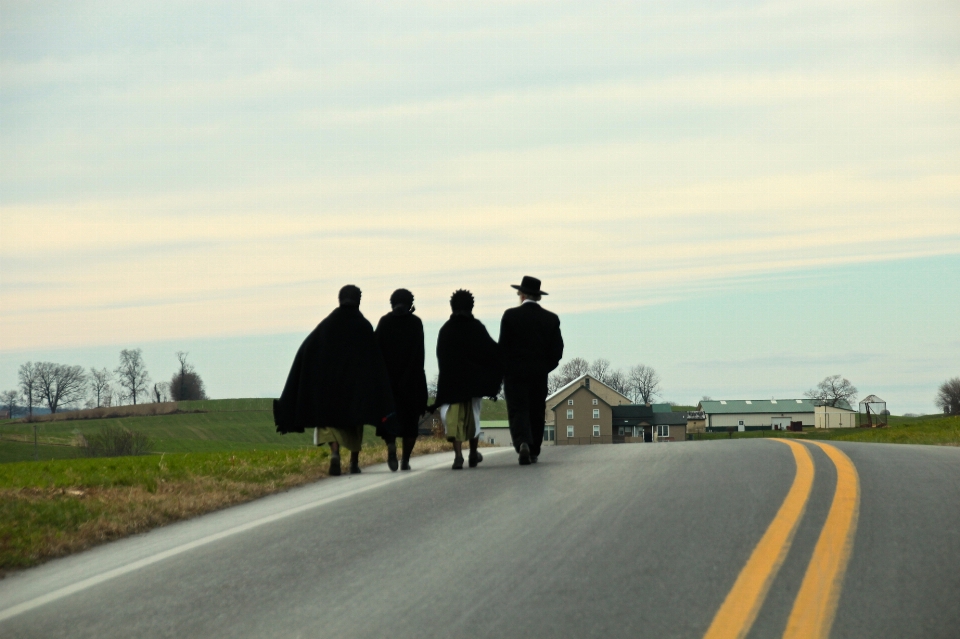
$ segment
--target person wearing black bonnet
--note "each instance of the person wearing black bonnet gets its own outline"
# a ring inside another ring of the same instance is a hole
[[[491,338],[484,325],[472,315],[474,297],[468,290],[455,291],[450,300],[452,312],[450,319],[440,329],[437,345],[439,372],[436,400],[433,409],[439,407],[448,440],[453,442],[455,455],[453,469],[463,469],[462,441],[470,441],[469,466],[474,468],[483,459],[478,449],[482,397],[496,397],[500,390],[503,376],[496,342]]]
[[[375,333],[387,369],[395,405],[395,419],[389,420],[378,428],[378,435],[386,441],[388,452],[388,466],[392,472],[398,469],[396,442],[398,436],[402,438],[402,458],[399,467],[403,470],[410,470],[409,460],[415,445],[420,420],[427,407],[428,395],[424,364],[425,356],[423,324],[414,313],[414,296],[409,290],[401,288],[394,291],[390,298],[392,311],[379,320]]]
[[[353,285],[345,285],[339,292],[339,307],[330,313],[305,339],[296,355],[281,396],[273,402],[275,424],[279,433],[302,432],[307,428],[315,428],[315,445],[329,444],[331,451],[329,475],[341,475],[340,452],[344,446],[351,452],[350,474],[360,473],[359,457],[365,425],[381,426],[394,409],[387,371],[372,327],[359,310],[361,290]]]

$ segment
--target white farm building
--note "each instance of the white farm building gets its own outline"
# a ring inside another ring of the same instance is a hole
[[[785,429],[793,422],[801,422],[803,426],[833,427],[831,428],[855,426],[856,414],[845,401],[839,401],[835,407],[823,407],[819,401],[805,399],[766,399],[762,400],[704,400],[699,403],[698,410],[705,414],[705,430],[736,428],[740,431],[750,430]]]

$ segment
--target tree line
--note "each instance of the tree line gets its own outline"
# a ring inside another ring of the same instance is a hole
[[[548,394],[552,394],[567,384],[583,375],[588,374],[637,403],[648,404],[661,395],[660,388],[660,378],[653,367],[643,364],[638,364],[627,369],[613,368],[609,360],[600,357],[591,363],[580,357],[575,357],[562,365],[556,372],[548,377]]]
[[[53,414],[66,407],[98,408],[130,404],[207,399],[203,380],[187,359],[188,353],[181,351],[176,352],[178,366],[169,382],[152,383],[140,348],[121,350],[117,367],[111,371],[106,368],[85,370],[82,366],[61,364],[53,362],[26,362],[18,368],[18,388],[0,393],[0,405],[13,418],[18,409],[32,416],[34,407],[46,406]]]

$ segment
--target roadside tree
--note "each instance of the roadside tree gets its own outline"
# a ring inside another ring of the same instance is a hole
[[[855,403],[858,390],[848,379],[844,378],[840,375],[833,375],[824,378],[816,387],[805,392],[804,395],[809,398],[829,406],[836,406],[841,400],[846,401],[851,407]]]
[[[628,376],[630,388],[635,402],[646,404],[651,403],[653,399],[659,395],[660,385],[660,379],[655,370],[651,367],[643,364],[639,364],[631,368]]]
[[[90,391],[92,396],[91,407],[99,407],[109,405],[107,399],[111,393],[111,387],[110,383],[111,375],[107,368],[98,369],[90,368],[89,379]]]
[[[0,393],[0,406],[6,411],[8,418],[13,419],[15,416],[15,411],[17,407],[17,402],[20,395],[18,390],[7,390]]]
[[[169,400],[168,390],[169,386],[166,382],[163,382],[153,384],[152,393],[152,397],[155,403],[162,403]]]
[[[142,355],[142,349],[123,349],[120,354],[120,364],[114,371],[121,387],[126,391],[124,395],[130,399],[134,405],[147,394],[148,385],[150,378],[145,366]]]
[[[46,403],[52,413],[56,413],[62,406],[83,400],[86,394],[87,379],[83,367],[66,365],[49,362],[41,362],[36,364],[39,398]]]
[[[935,399],[935,404],[942,409],[945,414],[954,415],[960,415],[960,377],[956,377],[946,381],[939,387],[937,395]]]
[[[28,412],[28,416],[32,418],[33,412],[33,408],[39,399],[37,369],[38,365],[32,362],[28,362],[19,366],[18,373],[18,379],[20,390],[26,402],[26,407]]]
[[[177,355],[179,367],[168,385],[170,398],[174,401],[200,400],[207,399],[203,381],[192,365],[186,361],[188,353],[179,351]]]

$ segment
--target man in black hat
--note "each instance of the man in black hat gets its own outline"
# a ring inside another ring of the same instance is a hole
[[[409,290],[401,288],[394,291],[390,298],[392,311],[381,318],[375,332],[388,373],[396,409],[396,421],[389,420],[378,428],[378,434],[386,441],[388,452],[388,466],[392,472],[398,469],[396,450],[396,437],[402,437],[402,457],[398,467],[402,470],[410,470],[409,461],[417,439],[419,422],[426,409],[428,394],[424,365],[425,357],[423,322],[414,314],[414,296]]]
[[[330,475],[341,475],[340,450],[344,446],[351,451],[350,474],[360,473],[359,461],[364,425],[380,426],[386,417],[393,413],[392,398],[386,369],[372,327],[359,310],[361,291],[357,286],[347,285],[339,291],[339,306],[324,319],[304,341],[297,353],[281,396],[273,405],[275,422],[278,433],[304,432],[306,428],[317,428],[317,445],[328,443],[331,449]]]
[[[511,436],[521,465],[536,463],[541,449],[545,425],[545,402],[547,395],[547,376],[558,365],[563,353],[563,343],[558,316],[542,308],[539,303],[542,296],[548,294],[540,289],[541,280],[530,276],[524,276],[520,285],[511,285],[517,290],[520,301],[519,306],[505,311],[501,321],[499,344],[505,372],[504,385]]]

